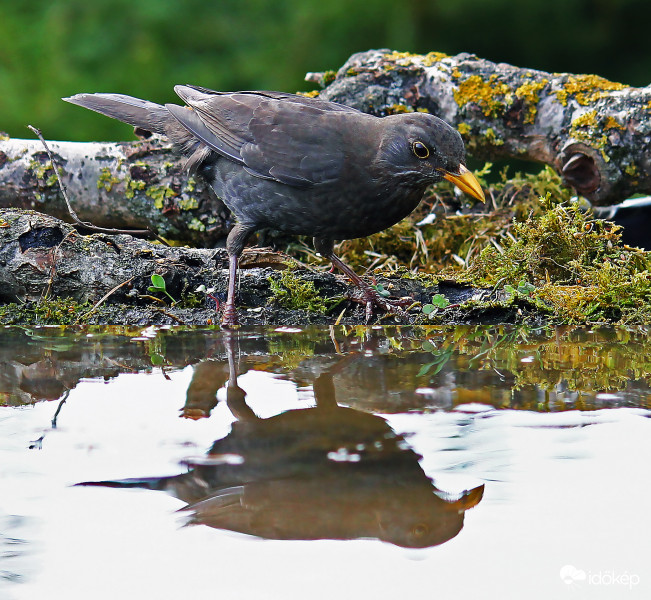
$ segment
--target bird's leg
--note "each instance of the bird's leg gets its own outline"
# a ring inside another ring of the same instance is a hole
[[[315,249],[323,256],[329,259],[333,265],[346,275],[351,281],[355,285],[361,290],[362,294],[361,302],[366,305],[366,323],[370,322],[373,312],[373,307],[378,307],[387,312],[402,312],[402,308],[406,305],[413,304],[412,299],[407,302],[400,300],[389,300],[383,297],[373,288],[363,280],[347,265],[334,253],[333,242],[330,240],[325,240],[318,238],[314,238]],[[359,301],[357,298],[351,298],[355,301]]]
[[[227,329],[235,329],[239,327],[239,325],[235,303],[235,291],[237,279],[239,255],[229,255],[229,268],[228,283],[227,300],[224,307],[222,318],[222,326]]]
[[[227,299],[224,309],[221,323],[223,328],[228,329],[237,329],[239,326],[235,301],[239,258],[242,252],[247,239],[253,231],[253,228],[237,223],[230,232],[227,238],[226,246],[229,257],[229,269]]]

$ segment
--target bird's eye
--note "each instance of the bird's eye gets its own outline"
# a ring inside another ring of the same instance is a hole
[[[430,153],[429,149],[423,142],[419,141],[412,142],[412,151],[417,158],[421,159],[425,159],[429,157]]]

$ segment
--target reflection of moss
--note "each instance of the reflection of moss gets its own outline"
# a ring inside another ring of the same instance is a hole
[[[455,327],[423,328],[422,333],[417,330],[411,334],[417,339],[426,336],[434,359],[446,355],[453,361],[453,367],[462,370],[495,370],[502,374],[511,373],[514,378],[511,390],[484,395],[482,400],[499,408],[518,408],[544,411],[571,408],[589,409],[600,407],[595,401],[597,392],[607,390],[620,390],[630,385],[632,373],[635,380],[651,380],[651,356],[648,339],[643,332],[637,333],[623,328],[611,329],[577,329],[565,327],[497,326],[493,327],[460,325]],[[554,405],[549,399],[541,403],[540,389],[552,391],[557,390],[559,386],[566,391],[557,395]],[[457,394],[463,403],[465,397],[475,390],[475,402],[477,390],[458,389]],[[576,396],[572,391],[584,393],[567,406],[562,398]],[[516,402],[513,391],[524,392]],[[531,360],[523,362],[525,356]]]

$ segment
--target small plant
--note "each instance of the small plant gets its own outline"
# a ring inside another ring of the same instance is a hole
[[[428,316],[432,316],[436,314],[439,309],[444,309],[450,305],[449,300],[442,294],[435,294],[432,298],[431,304],[425,304],[422,309],[423,313]]]
[[[376,291],[380,296],[385,298],[390,296],[390,292],[384,288],[384,286],[380,283],[375,283],[370,286],[370,287]]]
[[[504,287],[505,292],[514,297],[516,294],[521,295],[527,297],[531,297],[536,288],[535,286],[524,279],[522,279],[518,284],[517,288],[507,284]]]
[[[148,287],[148,291],[154,293],[159,292],[164,294],[171,300],[173,304],[176,302],[172,296],[167,292],[166,287],[166,283],[164,279],[161,275],[155,274],[151,274],[151,280],[152,286]]]

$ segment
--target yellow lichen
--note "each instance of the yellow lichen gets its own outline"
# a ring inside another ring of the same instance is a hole
[[[628,175],[632,177],[636,177],[639,176],[639,171],[636,165],[634,164],[629,164],[624,168],[624,172]]]
[[[303,92],[300,91],[296,94],[299,95],[310,98],[314,98],[318,96],[320,92],[317,90],[311,90],[313,91]]]
[[[448,57],[447,54],[440,52],[430,52],[425,55],[416,54],[408,52],[401,52],[395,51],[385,55],[385,60],[395,63],[400,66],[410,66],[415,64],[419,64],[425,67],[430,67],[442,59]]]
[[[179,208],[182,210],[193,210],[198,208],[199,204],[196,198],[191,196],[186,198],[180,198],[178,201]]]
[[[608,92],[624,89],[628,87],[623,84],[611,81],[596,75],[573,75],[568,77],[562,89],[555,91],[556,97],[563,106],[567,105],[569,97],[573,96],[577,103],[581,105],[587,105],[596,101],[608,95]]]
[[[141,180],[135,180],[127,177],[125,183],[125,197],[129,199],[134,198],[136,191],[142,190],[146,187],[145,181]]]
[[[486,130],[484,136],[485,139],[488,144],[494,146],[500,146],[504,144],[504,140],[498,137],[493,128],[488,127]]]
[[[440,61],[441,59],[449,57],[448,55],[442,52],[430,52],[422,57],[422,62],[424,66],[429,67]]]
[[[509,102],[511,94],[510,87],[505,83],[497,81],[497,76],[494,74],[487,80],[482,79],[479,75],[473,75],[460,82],[458,87],[454,92],[454,96],[455,100],[460,107],[464,106],[469,103],[476,104],[482,111],[485,116],[490,117],[495,117],[504,112],[505,104]]]
[[[625,130],[625,126],[619,123],[614,117],[610,116],[608,116],[605,121],[604,128],[605,130],[616,128],[616,129]]]
[[[461,122],[457,125],[457,129],[462,136],[469,134],[471,130],[471,126],[467,123],[465,122]]]
[[[571,126],[573,129],[575,128],[596,127],[597,125],[596,117],[597,113],[595,110],[593,110],[584,113],[572,120]]]
[[[515,91],[515,96],[520,99],[522,99],[527,107],[527,112],[523,123],[533,123],[537,112],[537,105],[539,101],[539,94],[542,89],[546,87],[549,82],[545,77],[539,81],[528,81],[519,86]]]
[[[109,193],[112,189],[114,184],[119,183],[119,178],[114,175],[108,167],[105,167],[100,170],[100,174],[97,183],[97,189],[103,189]]]
[[[413,112],[415,111],[412,107],[402,104],[394,104],[387,107],[386,112],[388,115],[397,114],[401,114]]]

